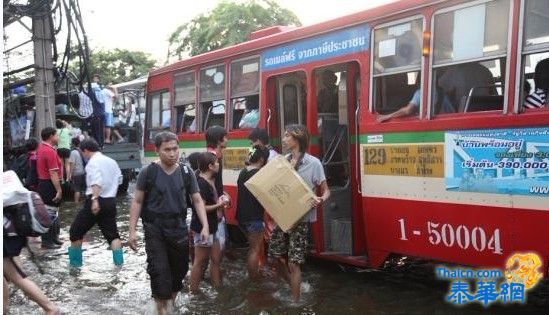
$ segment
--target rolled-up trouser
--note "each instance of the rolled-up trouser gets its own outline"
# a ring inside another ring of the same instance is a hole
[[[107,198],[99,197],[98,202],[101,210],[96,214],[93,214],[91,210],[92,203],[91,199],[91,195],[88,195],[84,203],[83,208],[79,211],[72,224],[69,231],[71,242],[82,240],[86,233],[96,224],[97,224],[104,237],[110,245],[114,239],[120,239],[120,237],[117,226],[116,217],[117,213],[116,202],[116,198]]]
[[[172,299],[172,294],[182,290],[182,282],[189,269],[189,245],[188,232],[182,218],[167,220],[157,219],[153,222],[143,222],[145,241],[145,248],[147,256],[147,271],[150,277],[152,296],[156,299]]]

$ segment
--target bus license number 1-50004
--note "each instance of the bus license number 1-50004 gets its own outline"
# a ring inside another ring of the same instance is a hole
[[[448,223],[440,224],[442,223],[427,221],[427,233],[430,244],[437,246],[443,246],[450,247],[457,246],[464,250],[471,248],[479,252],[490,250],[495,254],[503,255],[503,251],[500,240],[500,229],[496,228],[491,235],[487,235],[484,228],[476,226],[472,229],[464,225],[460,225],[456,228]],[[400,240],[407,241],[410,236],[406,229],[405,219],[401,218],[397,220],[400,228]],[[413,230],[411,235],[418,236],[422,235],[421,230]]]

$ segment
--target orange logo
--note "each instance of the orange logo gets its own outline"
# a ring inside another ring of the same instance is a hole
[[[529,252],[531,253],[516,253],[507,259],[505,274],[508,282],[523,283],[525,290],[529,289],[536,285],[538,281],[542,278],[542,272],[538,271],[542,268],[542,263],[540,258],[537,254]]]

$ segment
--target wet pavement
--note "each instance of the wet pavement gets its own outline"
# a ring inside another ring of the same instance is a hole
[[[545,280],[529,292],[526,305],[492,305],[487,309],[475,303],[458,308],[443,301],[448,291],[448,283],[435,279],[433,269],[436,265],[428,262],[408,259],[395,258],[382,270],[360,269],[310,259],[303,270],[302,303],[292,303],[288,286],[269,269],[265,269],[261,280],[255,282],[248,280],[245,264],[246,249],[229,249],[223,261],[224,287],[215,291],[206,280],[201,285],[202,293],[190,294],[186,288],[179,294],[175,304],[176,314],[407,314],[549,314],[549,281]],[[39,243],[30,242],[30,251],[24,250],[21,259],[24,271],[62,308],[63,314],[153,314],[154,306],[150,293],[144,246],[140,233],[140,249],[135,253],[125,246],[124,251],[125,264],[121,267],[113,266],[111,253],[97,228],[93,228],[87,235],[84,245],[84,267],[72,270],[68,266],[68,228],[80,205],[66,201],[61,210],[62,238],[67,241],[61,250],[46,251],[39,248]],[[37,305],[11,286],[10,295],[10,314],[43,314]],[[118,205],[119,228],[123,240],[127,238],[130,196],[120,197]],[[189,284],[187,275],[185,287]]]

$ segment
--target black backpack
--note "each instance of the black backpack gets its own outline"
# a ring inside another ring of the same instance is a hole
[[[28,163],[28,154],[20,154],[12,163],[10,169],[14,171],[22,182],[25,183],[27,177]]]
[[[26,178],[24,182],[25,183],[25,187],[30,188],[34,188],[38,186],[37,164],[37,160],[35,159],[27,159],[27,171]]]
[[[146,175],[144,195],[143,206],[141,213],[142,220],[147,221],[153,221],[154,219],[151,213],[148,212],[146,208],[147,201],[153,193],[162,194],[162,192],[155,188],[155,184],[156,178],[160,169],[160,167],[157,163],[151,162],[146,170]],[[192,206],[192,200],[187,192],[187,186],[190,185],[190,176],[192,171],[190,169],[186,164],[179,163],[180,171],[182,178],[183,185],[181,193],[185,195],[186,199],[187,207],[183,208],[181,210],[180,216],[184,218],[186,217],[187,208]]]
[[[48,231],[52,224],[51,218],[45,205],[37,192],[29,192],[29,201],[24,203],[15,204],[4,208],[4,212],[6,216],[12,223],[18,236],[30,237],[28,236],[36,237],[42,235]]]

